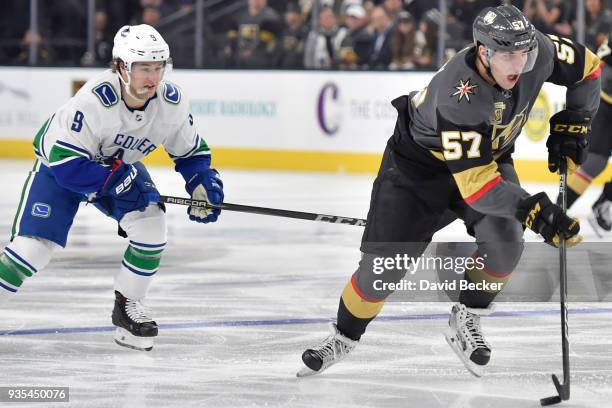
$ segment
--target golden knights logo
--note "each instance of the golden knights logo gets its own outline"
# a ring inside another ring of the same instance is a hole
[[[510,122],[504,125],[502,124],[492,124],[493,126],[491,138],[492,138],[492,148],[494,152],[501,150],[510,145],[518,137],[523,126],[527,120],[527,106],[522,111],[514,116]]]
[[[470,95],[476,95],[476,90],[478,86],[477,84],[470,85],[471,78],[469,78],[465,81],[460,79],[458,83],[454,88],[456,91],[450,95],[451,97],[455,96],[459,97],[457,101],[459,103],[464,99],[471,104]]]
[[[504,102],[495,102],[494,105],[494,113],[491,124],[496,125],[501,124],[503,117],[503,112],[506,106]]]

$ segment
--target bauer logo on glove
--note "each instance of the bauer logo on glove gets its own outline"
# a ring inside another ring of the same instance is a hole
[[[128,191],[132,185],[132,183],[136,178],[138,174],[137,168],[132,166],[130,171],[124,179],[124,180],[119,183],[115,188],[115,194],[118,195]]]

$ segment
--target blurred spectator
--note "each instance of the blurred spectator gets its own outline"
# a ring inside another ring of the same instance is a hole
[[[340,69],[358,69],[366,64],[369,51],[371,47],[372,37],[367,28],[367,18],[365,9],[360,5],[355,4],[348,7],[345,13],[345,23],[348,28],[347,33],[340,46],[340,51],[338,55],[338,65]]]
[[[152,14],[151,9],[157,11],[158,17],[153,15],[149,16],[149,18],[153,19],[157,18],[158,20],[171,14],[178,10],[179,6],[171,0],[140,0],[140,4],[143,12],[142,15],[143,22],[145,17],[145,13],[148,9],[150,14]]]
[[[528,19],[532,22],[537,29],[545,33],[566,35],[570,35],[569,29],[568,25],[563,24],[562,18],[563,14],[562,12],[566,5],[565,0],[524,0],[523,12]],[[557,30],[558,27],[567,34],[562,33]]]
[[[113,39],[112,33],[109,32],[108,27],[108,16],[105,10],[96,10],[95,15],[95,37],[94,50],[93,54],[88,51],[83,56],[81,59],[81,64],[85,66],[100,66],[108,64],[111,60],[112,55]]]
[[[285,28],[281,37],[281,58],[280,69],[302,69],[304,66],[304,54],[305,42],[308,34],[308,30],[304,23],[303,18],[299,11],[299,9],[295,3],[289,3],[284,16]]]
[[[403,8],[411,13],[416,23],[420,21],[428,10],[438,7],[438,1],[424,0],[403,0]],[[448,2],[450,7],[455,0],[451,0]],[[483,2],[485,0],[475,0],[479,2]]]
[[[186,13],[190,12],[194,7],[194,0],[179,0],[178,7],[178,8],[181,12]]]
[[[374,31],[374,36],[367,63],[369,68],[375,70],[381,70],[388,69],[392,59],[391,44],[391,40],[393,29],[393,22],[383,7],[378,6],[372,10],[371,21],[371,26]]]
[[[393,34],[391,42],[392,56],[392,61],[389,68],[393,70],[404,69],[411,69],[415,68],[415,53],[421,53],[425,45],[425,40],[424,35],[417,30],[412,15],[406,11],[402,11],[398,16],[398,24],[397,28]]]
[[[612,11],[604,7],[603,0],[585,0],[585,7],[586,11],[585,22],[585,45],[595,52],[604,41],[606,37],[612,30]]]
[[[399,16],[399,14],[402,10],[402,0],[384,0],[383,7],[387,13],[387,14],[394,24],[397,24]]]
[[[82,6],[82,0],[48,0],[38,2],[40,8],[39,13],[42,18],[40,20],[44,28],[38,32],[43,34],[44,39],[43,43],[49,52],[53,48],[55,64],[62,65],[78,66],[81,58],[86,49],[86,35],[87,19],[86,12],[87,8]]]
[[[52,65],[57,62],[57,58],[53,49],[48,46],[46,42],[40,34],[33,35],[29,29],[25,32],[20,45],[20,51],[15,61],[16,64],[21,65],[27,65],[29,61],[29,48],[31,43],[37,43],[37,65]]]
[[[124,25],[134,23],[141,15],[142,8],[141,8],[139,0],[120,0],[122,1],[114,0],[111,1],[107,0],[96,0],[96,8],[107,12],[108,18],[108,30],[113,36],[118,30],[118,29]]]
[[[29,26],[29,2],[21,1],[5,1],[0,1],[0,37],[3,41],[2,47],[4,56],[0,61],[3,65],[16,61],[17,57],[21,50],[20,43],[23,34]],[[43,20],[41,17],[39,21]]]
[[[278,40],[280,36],[282,25],[281,19],[277,12],[267,6],[267,0],[249,0],[247,10],[239,15],[232,30],[227,34],[231,44],[226,50],[226,55],[229,59],[229,67],[254,68],[258,69],[278,67],[279,59],[279,51]]]
[[[147,7],[143,9],[140,23],[155,26],[158,24],[162,17],[161,13],[159,9],[154,7]]]
[[[503,2],[499,0],[452,0],[449,5],[449,24],[453,25],[461,32],[460,35],[462,39],[470,41],[472,40],[472,25],[475,18],[482,9],[488,7],[495,7],[500,5]]]
[[[431,9],[426,12],[424,17],[419,24],[419,30],[425,38],[425,43],[424,47],[415,49],[415,57],[414,62],[417,67],[425,69],[435,69],[437,62],[437,45],[438,35],[437,37],[440,14],[438,10],[434,9]]]
[[[310,69],[327,69],[334,68],[340,46],[347,32],[346,28],[338,26],[336,17],[332,9],[328,7],[322,7],[319,12],[319,31],[312,30],[309,34],[306,42],[304,66]]]

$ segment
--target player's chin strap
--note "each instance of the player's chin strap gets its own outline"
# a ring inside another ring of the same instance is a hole
[[[491,70],[491,63],[489,55],[488,56],[490,48],[486,48],[486,52],[485,52],[487,55],[486,60],[486,64],[481,58],[479,54],[478,57],[480,59],[481,63],[485,68],[485,71],[490,78],[497,84]]]
[[[119,70],[117,70],[117,74],[122,84],[125,91],[130,97],[134,98],[140,102],[146,102],[146,99],[142,98],[141,98],[133,94],[130,90],[131,79],[130,72],[124,65],[124,69],[127,75],[128,79],[127,83],[123,78]]]

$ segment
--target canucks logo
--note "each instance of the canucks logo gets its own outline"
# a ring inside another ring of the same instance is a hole
[[[51,214],[51,207],[49,204],[37,202],[32,205],[31,215],[42,218],[48,218]]]

